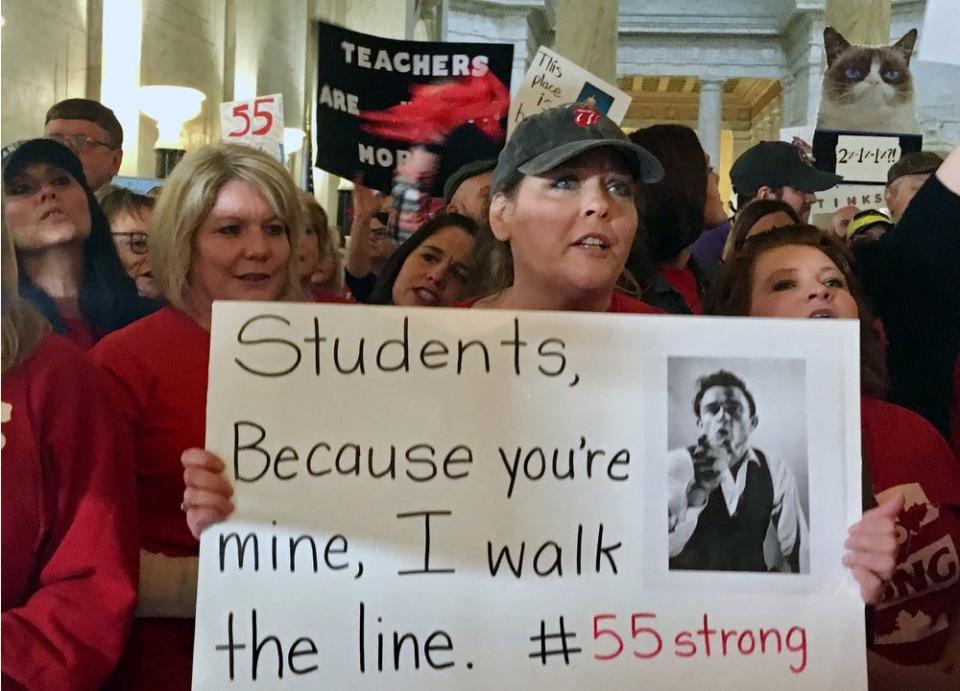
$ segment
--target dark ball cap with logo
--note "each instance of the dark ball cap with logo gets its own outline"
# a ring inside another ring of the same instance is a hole
[[[517,175],[539,175],[594,148],[611,147],[620,153],[635,176],[646,183],[658,182],[663,176],[663,169],[658,160],[644,148],[629,141],[626,135],[610,118],[585,104],[570,104],[550,109],[527,117],[519,123],[501,152],[494,170],[491,194],[503,191],[515,180]]]
[[[773,188],[788,186],[803,192],[825,191],[842,182],[842,176],[817,169],[807,163],[799,149],[790,143],[778,141],[763,141],[748,149],[734,162],[730,172],[731,181],[735,192],[742,195],[754,195],[760,187],[767,186]]]

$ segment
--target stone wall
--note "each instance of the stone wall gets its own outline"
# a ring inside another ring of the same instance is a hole
[[[0,129],[4,145],[16,140],[40,136],[43,131],[43,115],[53,103],[71,96],[84,95],[87,76],[87,0],[49,0],[42,2],[31,0],[4,0],[2,8],[5,25],[2,30],[2,114]]]

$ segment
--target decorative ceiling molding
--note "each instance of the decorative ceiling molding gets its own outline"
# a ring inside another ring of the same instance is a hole
[[[544,6],[544,0],[449,0],[449,11],[467,14],[482,15],[491,15],[501,17],[509,15],[522,14],[532,10],[542,10]]]
[[[619,22],[619,34],[638,34],[713,35],[719,33],[735,33],[739,35],[778,35],[776,20],[772,18],[749,16],[717,16],[706,18],[692,18],[687,14],[650,16],[640,15],[621,15]]]
[[[699,114],[699,102],[700,80],[691,76],[666,76],[628,75],[618,79],[618,86],[631,95],[633,100],[624,121],[634,127],[638,123],[660,121],[696,122]],[[767,105],[781,94],[782,90],[779,82],[771,79],[735,78],[724,81],[723,87],[722,119],[727,129],[750,129],[753,120]]]

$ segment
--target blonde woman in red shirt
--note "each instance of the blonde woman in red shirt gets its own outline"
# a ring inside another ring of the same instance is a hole
[[[198,544],[185,525],[179,507],[184,488],[180,456],[185,449],[203,445],[212,305],[215,300],[297,300],[303,296],[295,261],[304,222],[296,187],[286,170],[268,154],[240,145],[208,146],[187,155],[167,179],[158,198],[148,241],[155,283],[170,306],[103,339],[90,354],[104,372],[118,416],[133,437],[141,538],[141,568],[137,615],[129,643],[115,682],[117,689],[190,689],[192,668],[193,626]]]

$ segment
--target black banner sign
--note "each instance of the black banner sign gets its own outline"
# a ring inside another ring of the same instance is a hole
[[[389,193],[396,168],[409,158],[411,150],[421,146],[440,153],[439,168],[434,185],[434,194],[439,195],[446,177],[467,162],[497,157],[505,138],[513,55],[512,44],[445,43],[393,40],[359,33],[319,22],[318,87],[315,124],[317,143],[315,166],[348,179],[360,173],[366,186]]]

